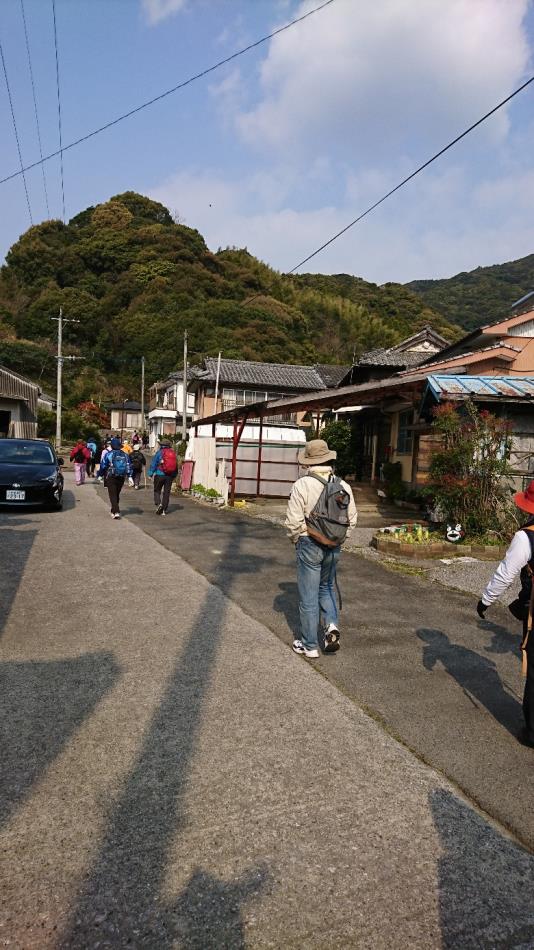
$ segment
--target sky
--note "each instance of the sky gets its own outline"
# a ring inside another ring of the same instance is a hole
[[[279,271],[288,271],[534,74],[534,5],[526,0],[335,0],[324,9],[196,82],[63,154],[66,219],[125,190],[135,190],[162,202],[187,225],[200,231],[211,249],[229,246],[244,247]],[[534,253],[534,84],[302,268],[301,272],[348,273],[379,283],[444,277]],[[56,0],[63,146],[221,60],[321,4],[321,0]],[[58,149],[59,140],[52,0],[11,0],[0,0],[0,35],[24,164],[40,158],[22,14],[26,17],[43,153]],[[62,216],[60,162],[52,159],[26,175],[33,223]],[[0,185],[0,260],[31,223],[21,176]],[[6,85],[0,68],[0,179],[20,168]]]

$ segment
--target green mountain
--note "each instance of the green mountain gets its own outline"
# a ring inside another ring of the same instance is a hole
[[[477,268],[470,272],[463,272],[449,279],[435,280],[416,280],[405,285],[409,290],[418,294],[427,305],[443,314],[448,320],[469,330],[488,323],[494,322],[508,315],[512,303],[534,289],[534,254],[517,260],[498,265]]]
[[[276,272],[242,249],[227,249],[211,254],[199,232],[175,222],[164,205],[129,191],[78,214],[66,224],[53,219],[31,228],[13,245],[0,272],[0,361],[41,382],[45,389],[54,386],[56,317],[61,306],[67,319],[64,330],[64,353],[82,358],[65,366],[65,402],[73,404],[86,399],[118,399],[139,393],[140,359],[145,356],[147,384],[181,366],[184,329],[188,330],[189,352],[192,363],[221,350],[226,357],[292,363],[349,363],[354,352],[398,342],[428,322],[451,341],[461,332],[407,288],[391,284],[383,288],[352,277],[309,275],[290,277]]]

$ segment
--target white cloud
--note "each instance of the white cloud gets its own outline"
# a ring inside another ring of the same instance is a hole
[[[354,163],[373,154],[383,160],[393,151],[409,151],[420,140],[439,144],[483,114],[517,85],[527,65],[528,49],[522,25],[529,0],[411,0],[338,0],[332,5],[272,40],[260,72],[260,97],[255,107],[236,116],[237,127],[245,143],[260,149],[334,154]],[[508,130],[505,112],[496,115],[487,132],[501,138]],[[311,0],[306,0],[296,12],[302,14],[313,6]]]
[[[524,20],[529,0],[348,0],[339,1],[273,40],[259,70],[259,88],[247,79],[247,96],[257,104],[245,112],[240,87],[244,83],[237,69],[213,90],[226,126],[233,121],[243,144],[238,171],[184,169],[151,191],[153,197],[180,211],[190,226],[198,228],[211,246],[241,245],[279,270],[288,271],[408,175],[440,147],[521,83],[529,58]],[[534,129],[520,124],[510,135],[509,115],[503,110],[311,261],[303,269],[327,273],[348,272],[376,282],[446,276],[481,265],[497,263],[532,252],[531,223],[534,212],[534,175],[528,165],[534,142]],[[317,0],[304,0],[293,16],[307,12]]]
[[[468,171],[455,164],[421,176],[305,265],[301,272],[350,273],[378,283],[450,276],[461,271],[513,259],[532,252],[532,218],[534,214],[534,174],[529,169],[495,180],[488,176],[473,189]],[[343,206],[326,205],[318,199],[316,207],[304,210],[291,206],[294,181],[274,172],[264,178],[257,171],[237,180],[224,179],[215,172],[198,175],[183,171],[150,193],[152,197],[179,211],[188,225],[199,229],[211,249],[232,245],[242,246],[275,268],[286,272],[349,223],[353,215]],[[363,174],[361,180],[351,179],[347,189],[363,201],[351,211],[359,211],[390,182]],[[312,168],[307,186],[311,188],[315,172]]]
[[[142,7],[150,25],[156,25],[168,17],[178,12],[185,7],[187,0],[142,0]]]

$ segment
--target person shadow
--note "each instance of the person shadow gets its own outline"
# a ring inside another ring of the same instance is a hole
[[[436,629],[421,628],[415,633],[425,645],[423,649],[423,664],[426,670],[433,671],[437,663],[441,663],[446,672],[456,681],[463,692],[476,705],[482,705],[507,731],[516,736],[522,720],[521,706],[517,699],[504,687],[494,661],[466,647],[451,642],[446,634]]]
[[[498,624],[485,619],[486,620],[478,622],[478,626],[481,631],[490,633],[492,638],[490,644],[484,648],[487,653],[498,655],[504,655],[509,653],[520,658],[521,652],[520,646],[522,639],[521,633],[515,634]],[[511,621],[521,630],[520,623],[511,617]]]
[[[180,921],[180,934],[184,945],[191,950],[217,950],[217,948],[232,948],[232,950],[245,950],[246,945],[243,921],[243,906],[248,900],[259,897],[268,885],[269,873],[265,866],[261,865],[252,869],[248,869],[237,878],[227,882],[197,867],[193,872],[184,890],[177,900],[173,908],[174,919]]]

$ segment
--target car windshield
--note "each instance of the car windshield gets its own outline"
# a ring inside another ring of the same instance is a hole
[[[53,464],[55,460],[51,447],[45,443],[16,441],[8,439],[0,439],[0,463],[27,464]]]

